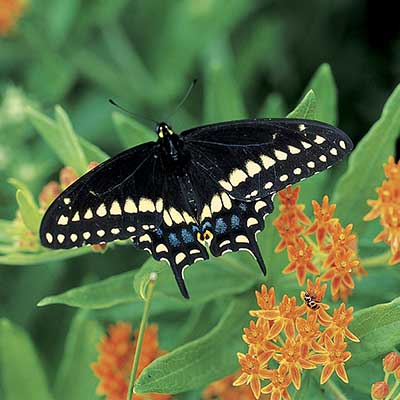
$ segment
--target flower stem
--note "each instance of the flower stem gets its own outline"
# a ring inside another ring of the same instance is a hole
[[[391,390],[387,396],[386,398],[389,399],[391,399],[394,394],[400,383],[399,379],[398,381],[397,379]],[[397,397],[396,395],[396,400],[400,395],[400,393]]]
[[[347,400],[347,398],[337,385],[330,380],[328,380],[325,384],[325,386],[326,390],[330,392],[335,400]]]
[[[137,345],[135,351],[132,367],[129,385],[127,396],[127,400],[131,400],[133,395],[135,380],[138,368],[140,355],[144,336],[145,330],[147,324],[151,302],[152,298],[157,277],[157,273],[153,272],[150,275],[148,286],[146,291],[145,302],[143,313],[140,325],[139,332],[137,340]]]
[[[391,255],[391,251],[390,250],[388,251],[383,253],[376,256],[368,257],[362,260],[361,259],[361,263],[364,267],[369,268],[373,267],[382,266],[382,264],[388,264],[388,259],[389,259]]]

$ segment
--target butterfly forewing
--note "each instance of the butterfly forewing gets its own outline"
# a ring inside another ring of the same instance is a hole
[[[248,201],[260,199],[278,191],[287,186],[328,168],[343,158],[352,148],[352,143],[344,133],[335,127],[316,121],[293,119],[257,119],[218,124],[187,131],[182,134],[198,166],[208,173],[211,178],[217,182],[235,198]]]
[[[159,225],[161,221],[163,207],[162,194],[162,178],[157,170],[159,166],[159,158],[154,157],[157,149],[154,143],[147,143],[124,152],[100,165],[83,176],[67,188],[51,205],[43,218],[40,230],[41,241],[44,246],[52,248],[70,248],[87,244],[105,243],[118,239],[125,239],[142,233]]]

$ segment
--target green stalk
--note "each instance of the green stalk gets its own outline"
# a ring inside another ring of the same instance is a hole
[[[325,387],[327,391],[331,393],[336,400],[347,400],[347,398],[337,385],[330,380],[329,380],[325,383]]]
[[[139,360],[143,341],[145,330],[147,324],[151,302],[154,290],[157,277],[157,273],[153,272],[150,275],[149,281],[145,298],[144,296],[145,303],[137,340],[137,345],[135,351],[133,363],[131,373],[128,391],[127,396],[127,400],[131,400],[133,395],[135,380],[139,363]]]
[[[391,399],[398,387],[400,383],[399,379],[398,381],[397,379],[394,385],[389,393],[386,398],[389,399]],[[397,398],[396,399],[400,396],[399,395],[395,397]]]
[[[367,268],[375,267],[380,266],[387,264],[389,259],[391,255],[391,251],[390,250],[388,251],[383,253],[376,256],[369,257],[361,260],[361,265]]]

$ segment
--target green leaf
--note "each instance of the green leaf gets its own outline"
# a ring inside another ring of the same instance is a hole
[[[351,366],[358,366],[364,363],[388,352],[394,347],[400,344],[400,296],[391,302],[377,305],[357,311],[354,315],[354,319],[348,328],[360,339],[360,343],[350,343],[349,349],[353,355],[346,365]]]
[[[88,400],[92,399],[95,400],[99,398],[96,393],[96,387],[99,382],[90,367],[90,364],[97,360],[97,354],[96,347],[104,333],[102,328],[97,321],[88,318],[86,312],[79,312],[74,319],[67,337],[60,368],[57,374],[55,386],[55,397],[59,400],[83,399]]]
[[[53,398],[50,392],[45,374],[42,367],[40,360],[32,342],[28,335],[20,328],[14,325],[9,321],[5,319],[0,319],[0,356],[1,386],[3,390],[4,400],[30,399],[31,400],[52,400]]]
[[[314,91],[310,89],[303,98],[293,111],[288,114],[286,118],[298,118],[311,119],[315,119],[316,111],[316,97]]]
[[[383,109],[381,117],[371,128],[368,133],[364,136],[350,156],[347,172],[340,178],[336,186],[334,195],[333,202],[337,204],[337,214],[340,218],[343,224],[353,223],[355,232],[361,237],[366,230],[368,222],[364,222],[363,218],[371,208],[367,204],[367,199],[372,199],[376,198],[375,188],[381,185],[382,181],[384,180],[383,163],[387,162],[388,156],[394,155],[396,141],[399,136],[400,130],[400,84],[394,91],[387,101]]]
[[[81,137],[79,139],[80,146],[82,147],[86,158],[89,162],[94,161],[102,162],[108,159],[110,157],[105,152],[95,145],[85,139]]]
[[[49,118],[40,112],[30,107],[27,107],[27,113],[34,127],[56,154],[64,165],[73,167],[79,175],[80,175],[86,172],[87,164],[84,152],[66,114],[58,105],[56,108],[56,114],[57,122]]]
[[[22,190],[18,189],[16,193],[16,199],[21,213],[22,219],[25,225],[28,229],[34,233],[38,233],[41,219],[41,215],[38,208],[36,204],[32,203],[30,194],[28,194]]]
[[[219,323],[206,335],[182,346],[168,354],[159,358],[144,369],[135,385],[135,391],[139,393],[156,392],[173,394],[193,389],[207,384],[232,373],[239,368],[236,353],[244,350],[245,345],[241,338],[243,327],[247,325],[249,320],[248,311],[253,305],[253,295],[251,301],[247,298],[238,298],[232,301]]]
[[[155,293],[155,298],[159,294],[173,298],[179,303],[194,305],[207,302],[213,298],[241,293],[252,287],[256,282],[259,275],[259,271],[238,261],[233,255],[226,255],[223,259],[213,260],[209,260],[199,265],[193,265],[185,271],[185,280],[190,296],[190,300],[184,299],[181,295],[169,266],[164,262],[158,262],[151,258],[148,259],[135,277],[134,284],[135,290],[140,296],[149,280],[149,276],[151,272],[157,272],[158,278]]]
[[[50,296],[46,297],[39,302],[37,306],[44,306],[52,304],[64,304],[69,306],[78,307],[86,309],[101,309],[124,303],[133,302],[139,299],[133,288],[133,280],[137,271],[132,271],[110,277],[99,282],[93,283],[69,290],[58,295]]]
[[[334,125],[337,123],[337,91],[335,82],[329,64],[323,63],[318,69],[313,76],[304,92],[307,93],[311,88],[315,93],[317,100],[315,112],[315,119],[321,121]]]
[[[128,148],[150,141],[154,141],[156,134],[147,127],[143,125],[137,121],[122,114],[117,112],[113,112],[112,117],[113,121],[116,127],[119,138],[124,148]]]
[[[28,187],[23,183],[16,179],[12,178],[7,181],[17,188],[16,194],[16,198],[23,221],[26,227],[34,233],[38,233],[40,222],[42,217],[39,211],[38,207],[32,194]]]
[[[11,253],[4,256],[0,256],[0,264],[20,266],[29,265],[33,265],[42,263],[67,259],[71,258],[85,254],[91,253],[93,250],[89,247],[84,247],[80,248],[65,250],[54,250],[44,251],[40,253]]]
[[[246,112],[238,86],[233,74],[229,67],[233,64],[230,50],[225,42],[220,42],[213,45],[209,50],[206,55],[207,64],[206,65],[204,108],[204,123],[213,123],[219,121],[225,121],[246,118]]]
[[[61,106],[55,106],[55,116],[59,126],[62,137],[63,142],[66,147],[64,150],[67,154],[67,156],[71,161],[74,160],[74,164],[68,164],[73,167],[80,176],[85,173],[87,169],[88,162],[83,151],[82,147],[80,146],[79,139],[73,128],[70,120],[68,116]]]
[[[283,118],[287,113],[287,108],[284,100],[282,96],[278,93],[272,93],[267,96],[263,105],[257,115],[261,118]]]

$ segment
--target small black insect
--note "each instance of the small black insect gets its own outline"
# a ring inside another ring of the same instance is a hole
[[[320,307],[320,302],[316,300],[315,296],[314,295],[310,295],[307,291],[304,294],[304,295],[303,299],[306,305],[313,310],[318,310]]]
[[[256,241],[256,234],[264,228],[264,217],[273,211],[273,196],[277,191],[326,169],[345,157],[353,148],[352,142],[341,130],[322,122],[298,119],[249,119],[202,126],[185,131],[178,135],[163,121],[156,126],[158,140],[133,147],[107,160],[83,176],[64,191],[51,205],[43,218],[40,230],[41,241],[44,246],[55,249],[65,249],[84,245],[110,242],[114,240],[131,238],[136,246],[149,252],[157,260],[165,260],[171,267],[183,296],[189,297],[184,281],[184,269],[195,262],[208,259],[207,244],[214,257],[233,251],[247,250],[254,256],[265,275],[266,268]]]

